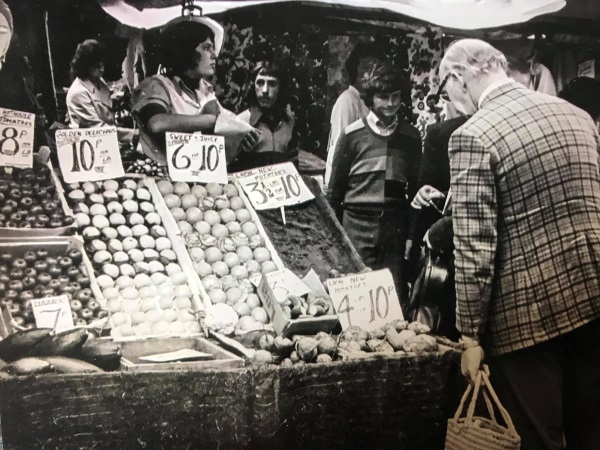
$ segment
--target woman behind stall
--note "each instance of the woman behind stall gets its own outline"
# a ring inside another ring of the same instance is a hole
[[[298,151],[294,134],[295,119],[289,104],[290,96],[290,81],[288,73],[281,63],[270,60],[258,62],[252,73],[252,85],[249,90],[248,99],[249,108],[241,113],[238,117],[255,128],[260,132],[260,137],[255,147],[249,152],[242,152],[228,167],[228,172],[235,172],[268,165],[286,162],[293,162],[297,167],[298,163]]]
[[[213,133],[218,116],[222,108],[215,95],[213,86],[208,81],[215,73],[217,54],[215,46],[215,32],[206,24],[196,20],[184,19],[167,24],[160,34],[160,61],[162,73],[145,79],[134,91],[132,97],[133,110],[132,114],[140,126],[140,140],[144,153],[162,165],[166,165],[166,149],[165,132],[206,133]],[[243,150],[251,150],[258,139],[258,132],[250,132],[245,136],[240,145]]]
[[[78,45],[74,56],[71,62],[71,74],[74,79],[68,91],[66,99],[67,107],[71,128],[88,128],[112,126],[116,125],[110,90],[103,78],[105,59],[105,50],[99,42],[92,39],[88,39]],[[133,130],[122,128],[117,128],[119,140],[126,143],[132,140]]]
[[[348,235],[366,265],[374,269],[389,268],[394,277],[401,304],[405,303],[408,293],[408,288],[405,278],[404,255],[412,212],[410,202],[416,192],[421,152],[421,142],[418,130],[406,122],[399,119],[398,114],[401,104],[401,79],[391,66],[377,65],[361,79],[361,94],[370,111],[366,117],[351,124],[343,132],[336,147],[328,193],[329,200]]]

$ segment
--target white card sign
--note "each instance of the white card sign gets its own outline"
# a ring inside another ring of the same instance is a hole
[[[391,321],[398,319],[402,320],[403,316],[392,275],[389,269],[384,269],[345,277],[329,279],[327,283],[329,288],[329,293],[343,329],[353,326],[359,326],[368,332],[382,326]]]
[[[304,284],[302,280],[294,274],[291,270],[286,268],[271,272],[264,275],[263,276],[271,288],[276,301],[280,303],[284,302],[289,295],[303,296],[311,292],[310,288]]]
[[[33,166],[34,127],[35,121],[35,114],[7,109],[0,108],[0,166],[8,166],[25,168]]]
[[[166,143],[167,161],[170,178],[175,181],[208,183],[212,182],[228,184],[225,149],[225,140],[224,136],[205,135],[198,133],[182,133],[166,132]]]
[[[60,167],[65,182],[70,183],[90,181],[98,181],[122,177],[124,173],[117,136],[116,127],[99,127],[97,128],[57,130],[56,135],[56,143]]]
[[[68,330],[74,328],[71,307],[67,295],[61,295],[59,296],[49,297],[41,299],[35,299],[31,301],[34,316],[37,328],[52,328],[59,332]]]
[[[314,197],[291,162],[262,167],[246,171],[236,173],[235,176],[246,193],[255,210],[261,210],[278,208],[303,203],[313,199]]]

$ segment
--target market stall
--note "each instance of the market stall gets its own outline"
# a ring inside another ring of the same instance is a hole
[[[285,33],[281,53],[294,53],[296,83],[313,84],[306,97],[298,100],[307,144],[298,169],[291,162],[227,174],[224,155],[228,137],[188,133],[166,133],[167,165],[159,167],[138,152],[134,162],[122,159],[114,127],[56,131],[51,160],[46,148],[32,145],[33,116],[3,111],[12,121],[0,126],[12,132],[10,151],[0,151],[0,410],[3,444],[6,449],[51,448],[442,448],[447,420],[456,403],[463,381],[459,376],[457,346],[418,323],[405,321],[390,271],[367,269],[325,198],[318,177],[324,169],[316,156],[323,147],[323,120],[331,95],[327,90],[323,54],[343,55],[356,39],[297,29]],[[404,106],[423,133],[427,124],[441,117],[424,107],[424,97],[437,86],[435,63],[441,55],[442,32],[438,28],[417,32],[413,23],[399,35],[372,38],[386,47],[397,67],[405,67],[413,84]],[[242,105],[239,72],[246,70],[245,54],[262,55],[261,42],[280,37],[261,29],[228,23],[224,32],[239,44],[224,57],[226,83],[220,88],[225,106]],[[102,4],[108,13],[137,20],[140,4],[132,1]],[[381,2],[367,10],[379,19],[391,5]],[[534,14],[557,9],[563,2],[549,2]],[[149,15],[161,25],[169,18],[158,10]],[[292,45],[306,35],[315,37],[296,49]],[[211,2],[211,8],[225,8],[229,2]],[[337,89],[342,81],[334,77],[328,88]],[[535,13],[526,9],[518,16],[525,20]],[[395,3],[393,11],[410,14]]]

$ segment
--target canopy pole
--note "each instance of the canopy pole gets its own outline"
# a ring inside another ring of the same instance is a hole
[[[52,89],[54,97],[56,112],[58,115],[59,108],[55,80],[54,70],[52,57],[50,40],[48,18],[49,18],[49,14],[47,10],[44,10],[44,16],[45,28],[47,44],[49,63],[51,74]]]

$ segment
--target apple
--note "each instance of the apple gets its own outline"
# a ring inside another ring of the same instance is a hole
[[[78,300],[74,300],[76,299],[70,301],[71,310],[74,311],[81,311],[83,307],[82,303]]]
[[[87,308],[93,312],[94,312],[98,311],[101,307],[101,306],[97,301],[93,300],[92,300],[87,304]]]
[[[82,319],[88,320],[92,318],[93,318],[94,314],[93,313],[90,309],[86,308],[84,308],[79,311],[79,314]]]

